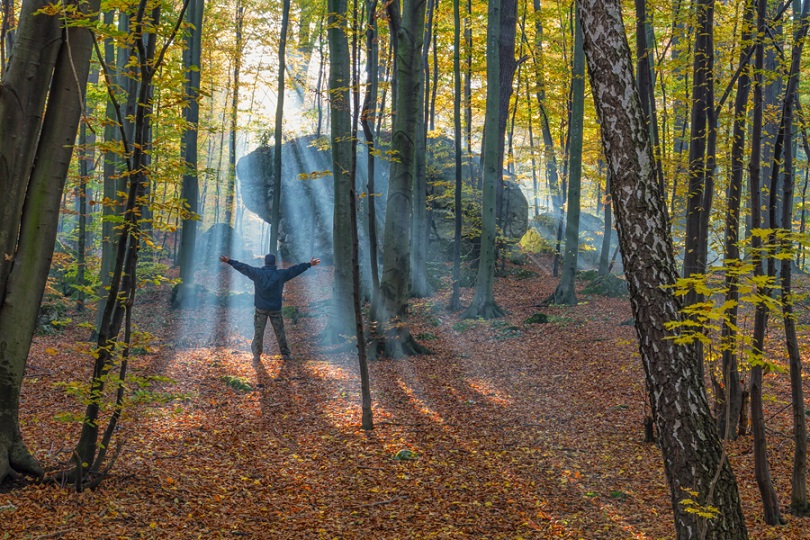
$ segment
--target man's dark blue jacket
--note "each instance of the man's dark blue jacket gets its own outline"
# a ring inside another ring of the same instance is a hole
[[[233,259],[229,259],[228,263],[236,270],[246,276],[254,282],[255,291],[254,304],[257,309],[272,311],[278,311],[282,309],[282,297],[284,283],[304,272],[311,267],[311,263],[301,263],[286,269],[279,269],[274,265],[266,265],[260,268],[242,263]]]

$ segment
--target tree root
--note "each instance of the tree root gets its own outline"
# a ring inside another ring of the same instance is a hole
[[[563,289],[558,286],[552,294],[541,303],[542,306],[556,305],[577,306],[577,299],[573,290]]]
[[[0,443],[0,484],[6,479],[17,480],[22,475],[28,475],[36,478],[40,478],[44,475],[44,471],[38,462],[27,449],[22,441],[17,441],[9,445]]]
[[[351,345],[351,339],[355,337],[352,330],[343,330],[347,333],[342,334],[340,329],[336,327],[337,325],[330,320],[324,329],[318,337],[318,343],[324,346],[347,345]]]
[[[803,504],[796,504],[796,502],[792,502],[790,509],[790,513],[795,516],[800,517],[810,517],[810,506],[806,502]]]
[[[378,334],[373,337],[367,348],[367,356],[369,360],[375,360],[383,358],[399,359],[408,356],[413,356],[429,354],[433,352],[423,345],[417,342],[410,333],[409,329],[400,325],[400,327],[389,330],[382,335]]]
[[[108,476],[112,468],[116,462],[126,441],[125,440],[118,443],[115,450],[106,466],[103,470],[91,469],[86,471],[82,468],[78,455],[75,451],[71,462],[75,464],[75,467],[63,470],[50,477],[46,478],[46,481],[57,484],[63,487],[71,483],[75,487],[77,492],[81,492],[85,489],[94,489],[99,486],[104,479]]]
[[[462,318],[469,319],[474,319],[481,318],[487,320],[505,317],[506,312],[493,301],[486,301],[484,302],[473,302],[462,315]]]

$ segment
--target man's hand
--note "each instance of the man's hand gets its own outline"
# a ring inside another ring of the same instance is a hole
[[[219,258],[220,261],[224,263],[228,263],[230,259],[226,256],[225,255],[221,255]]]
[[[310,262],[311,266],[317,266],[321,262],[319,258],[312,258]]]

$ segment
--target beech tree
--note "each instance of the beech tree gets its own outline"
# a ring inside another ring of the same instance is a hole
[[[481,206],[482,214],[482,228],[480,240],[480,252],[474,299],[463,315],[466,318],[480,318],[490,319],[504,316],[504,312],[497,304],[494,298],[497,186],[502,180],[502,165],[503,141],[506,122],[504,118],[502,131],[500,119],[502,108],[501,92],[503,91],[501,67],[503,56],[501,49],[502,17],[509,17],[505,13],[508,8],[516,9],[516,3],[509,0],[505,2],[494,1],[489,4],[487,28],[487,91],[483,149],[483,189]]]
[[[585,61],[582,46],[582,34],[578,10],[576,10],[574,51],[571,90],[571,119],[568,176],[568,207],[565,231],[565,249],[560,283],[550,298],[553,303],[573,306],[577,304],[575,286],[579,247],[579,225],[581,209],[580,198],[582,179],[582,163],[584,100],[584,87]]]
[[[421,49],[424,43],[425,0],[404,0],[401,20],[393,26],[396,33],[396,56],[397,84],[395,95],[396,104],[391,147],[397,159],[391,163],[384,232],[383,266],[381,286],[382,306],[384,310],[380,321],[384,326],[384,335],[378,336],[370,356],[381,353],[392,358],[424,353],[428,350],[414,339],[406,322],[410,279],[410,248],[415,156],[420,96],[423,91],[424,80],[421,65]],[[399,17],[395,14],[392,21],[398,21]]]
[[[283,0],[281,31],[278,54],[278,84],[274,136],[273,170],[274,178],[271,218],[271,230],[269,252],[276,254],[280,223],[280,208],[282,181],[282,148],[284,97],[285,89],[286,54],[286,48],[290,7],[290,0]]]
[[[183,134],[182,147],[183,157],[189,170],[183,175],[181,198],[185,200],[190,214],[182,223],[180,254],[180,277],[182,281],[175,302],[176,307],[182,305],[190,293],[194,278],[194,251],[196,243],[198,217],[194,214],[198,213],[199,185],[197,173],[199,109],[202,25],[204,9],[204,0],[191,0],[188,11],[188,16],[191,27],[186,39],[186,47],[183,53],[183,64],[187,74],[186,93],[188,104],[183,110],[184,118],[188,124]]]
[[[7,477],[25,473],[39,476],[44,472],[22,441],[18,419],[20,390],[39,308],[47,278],[56,237],[61,198],[83,109],[84,97],[94,39],[89,27],[62,27],[61,11],[49,12],[47,0],[28,0],[23,3],[12,56],[0,88],[0,191],[6,196],[0,208],[0,483]],[[73,2],[79,15],[90,25],[98,13],[100,0],[89,3]]]
[[[740,540],[748,538],[735,478],[723,449],[708,403],[699,365],[701,359],[692,343],[678,343],[681,304],[668,287],[676,282],[677,275],[663,197],[656,176],[652,146],[634,79],[631,55],[625,32],[620,0],[577,0],[581,10],[585,50],[595,105],[602,127],[602,142],[611,177],[611,193],[616,215],[620,243],[652,409],[658,427],[678,539],[698,538]],[[688,511],[682,501],[689,497],[701,507],[714,506],[718,511],[710,520]]]
[[[342,336],[351,335],[354,331],[352,324],[354,320],[352,297],[352,250],[350,194],[354,180],[352,176],[352,130],[350,92],[351,81],[349,47],[346,31],[347,9],[347,0],[329,0],[328,9],[329,70],[329,92],[331,123],[332,173],[334,185],[333,244],[334,263],[332,299],[328,322],[322,338],[327,343],[335,343],[344,341]]]
[[[744,162],[744,148],[746,128],[746,116],[751,84],[749,69],[743,69],[738,79],[734,108],[734,118],[731,153],[731,168],[727,191],[727,206],[724,256],[726,265],[730,267],[741,265],[739,245],[740,212]],[[722,329],[723,340],[722,365],[724,386],[723,405],[718,418],[718,425],[721,436],[725,439],[736,439],[738,432],[737,428],[742,406],[742,395],[736,343],[738,339],[736,327],[738,314],[739,292],[739,277],[735,271],[727,271],[726,276],[727,293],[725,298],[731,305]],[[742,42],[749,45],[741,51],[741,64],[748,61],[746,56],[750,56],[750,43],[752,39],[754,13],[756,0],[750,0],[746,6],[743,21]]]

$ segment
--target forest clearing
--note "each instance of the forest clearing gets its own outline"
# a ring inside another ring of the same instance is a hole
[[[360,392],[356,361],[350,353],[334,353],[311,342],[325,321],[305,314],[288,332],[300,359],[284,363],[271,349],[261,365],[252,365],[249,347],[251,308],[238,308],[227,323],[222,309],[198,310],[191,327],[206,328],[213,318],[218,337],[179,331],[177,313],[166,307],[160,288],[149,292],[138,325],[156,335],[150,351],[138,358],[138,374],[172,378],[153,391],[170,396],[166,402],[138,406],[120,429],[124,447],[113,474],[96,490],[75,494],[49,484],[0,491],[0,530],[9,538],[413,538],[504,538],[662,539],[674,537],[667,488],[657,445],[643,442],[643,422],[647,409],[642,370],[635,342],[627,299],[585,295],[577,307],[547,306],[548,324],[524,324],[538,309],[534,305],[554,290],[547,273],[549,258],[533,277],[498,279],[496,293],[510,313],[497,323],[464,320],[446,311],[447,289],[414,305],[414,332],[431,338],[432,355],[370,364],[377,427],[368,434],[360,429]],[[58,468],[68,459],[72,433],[53,417],[78,408],[75,400],[54,390],[54,382],[87,378],[84,355],[65,345],[83,333],[72,322],[62,334],[35,339],[23,396],[26,413],[21,420],[27,442],[47,466]],[[749,436],[728,444],[752,539],[810,539],[810,530],[799,517],[774,530],[759,520]],[[767,411],[773,444],[772,463],[775,479],[790,476],[789,392],[784,372],[767,376]],[[309,315],[329,296],[329,269],[321,269],[300,289],[291,290],[286,302]],[[232,389],[222,378],[236,376],[250,384],[250,390]],[[413,459],[396,459],[401,450],[414,452]],[[777,489],[784,498],[790,484],[777,482]]]

